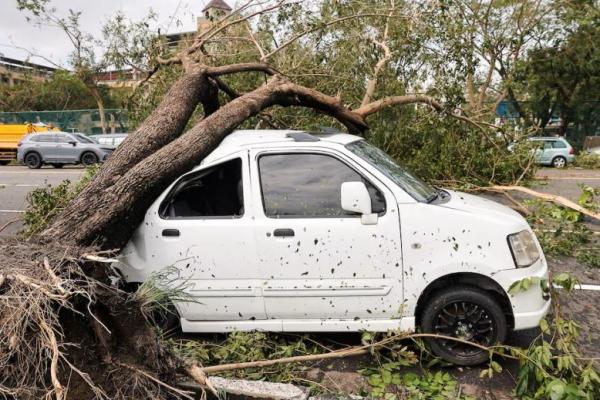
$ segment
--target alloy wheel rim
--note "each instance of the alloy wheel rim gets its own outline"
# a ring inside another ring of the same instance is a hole
[[[30,166],[36,166],[38,163],[38,161],[36,157],[31,155],[27,157],[27,165]]]
[[[457,301],[446,304],[438,313],[434,319],[434,332],[442,335],[454,337],[463,340],[480,344],[484,346],[489,346],[494,344],[497,329],[495,321],[487,310],[478,304],[466,301]],[[439,339],[440,345],[447,351],[449,351],[459,356],[467,357],[472,356],[482,351],[481,349],[458,341]]]
[[[83,159],[83,163],[87,165],[93,164],[95,161],[95,157],[90,154],[86,154]]]
[[[557,158],[554,162],[555,167],[559,167],[558,168],[564,167],[565,163],[565,161],[561,158]]]

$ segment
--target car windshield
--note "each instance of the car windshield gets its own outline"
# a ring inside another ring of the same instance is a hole
[[[98,143],[92,139],[80,134],[73,133],[72,135],[80,142],[83,143]]]
[[[360,141],[349,143],[346,147],[355,154],[372,165],[398,185],[418,201],[423,202],[428,202],[437,195],[436,189],[416,177],[405,169],[395,163],[393,159],[383,151],[361,139]]]

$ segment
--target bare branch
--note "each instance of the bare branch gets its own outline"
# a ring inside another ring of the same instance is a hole
[[[376,13],[360,13],[338,18],[319,25],[305,30],[293,36],[287,41],[280,45],[280,46],[264,56],[261,60],[263,62],[267,60],[275,54],[280,51],[284,49],[302,37],[306,35],[328,27],[335,24],[350,20],[364,17],[383,16],[388,17],[388,15]]]
[[[265,57],[265,53],[263,48],[262,47],[258,42],[251,28],[247,22],[245,26],[248,33],[252,41],[257,49],[262,59]]]
[[[257,11],[248,15],[223,24],[234,16],[240,14],[241,12],[249,7],[252,2],[252,0],[229,15],[221,21],[221,25],[218,25],[199,35],[187,51],[187,54],[191,54],[199,49],[209,40],[220,32],[231,26],[247,21],[254,17],[274,10],[282,6],[287,0],[281,0],[274,5]]]
[[[385,66],[392,56],[390,49],[387,43],[389,30],[389,24],[394,12],[394,1],[392,1],[392,9],[391,9],[387,19],[381,41],[372,40],[374,44],[380,47],[384,53],[383,57],[376,63],[373,70],[373,74],[369,80],[368,80],[366,89],[361,105],[362,106],[369,104],[373,96],[381,69]]]
[[[232,74],[243,72],[263,72],[269,75],[273,75],[278,74],[276,70],[264,63],[242,63],[238,64],[233,64],[216,67],[210,67],[206,69],[206,74],[213,77],[218,76]]]

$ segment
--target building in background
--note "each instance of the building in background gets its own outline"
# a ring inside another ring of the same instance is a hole
[[[57,69],[51,67],[26,61],[0,56],[0,84],[12,86],[20,82],[31,79],[43,81],[49,79],[56,70]]]
[[[107,86],[113,88],[134,88],[142,81],[146,74],[146,73],[131,69],[126,70],[112,70],[100,72],[95,74],[95,79],[97,84]]]
[[[210,28],[215,21],[217,21],[231,13],[232,9],[224,0],[210,0],[202,10],[202,16],[197,17],[197,25],[195,31],[178,32],[165,35],[166,44],[169,48],[174,50],[181,46],[190,45],[196,34],[204,32]]]

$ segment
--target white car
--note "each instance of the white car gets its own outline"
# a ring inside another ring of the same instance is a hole
[[[382,151],[356,136],[345,134],[320,135],[296,131],[237,131],[228,136],[199,166],[177,179],[149,208],[142,223],[122,253],[120,262],[114,265],[129,283],[141,283],[158,271],[171,270],[171,284],[183,286],[190,297],[175,303],[183,332],[217,332],[257,330],[287,332],[421,330],[467,339],[486,345],[502,342],[508,331],[535,327],[550,308],[549,295],[540,283],[513,295],[507,293],[512,284],[530,276],[540,282],[548,278],[547,264],[536,237],[522,216],[507,207],[469,194],[432,188],[403,169]],[[456,364],[471,365],[486,361],[488,353],[450,340],[430,341],[431,349],[438,355]]]

